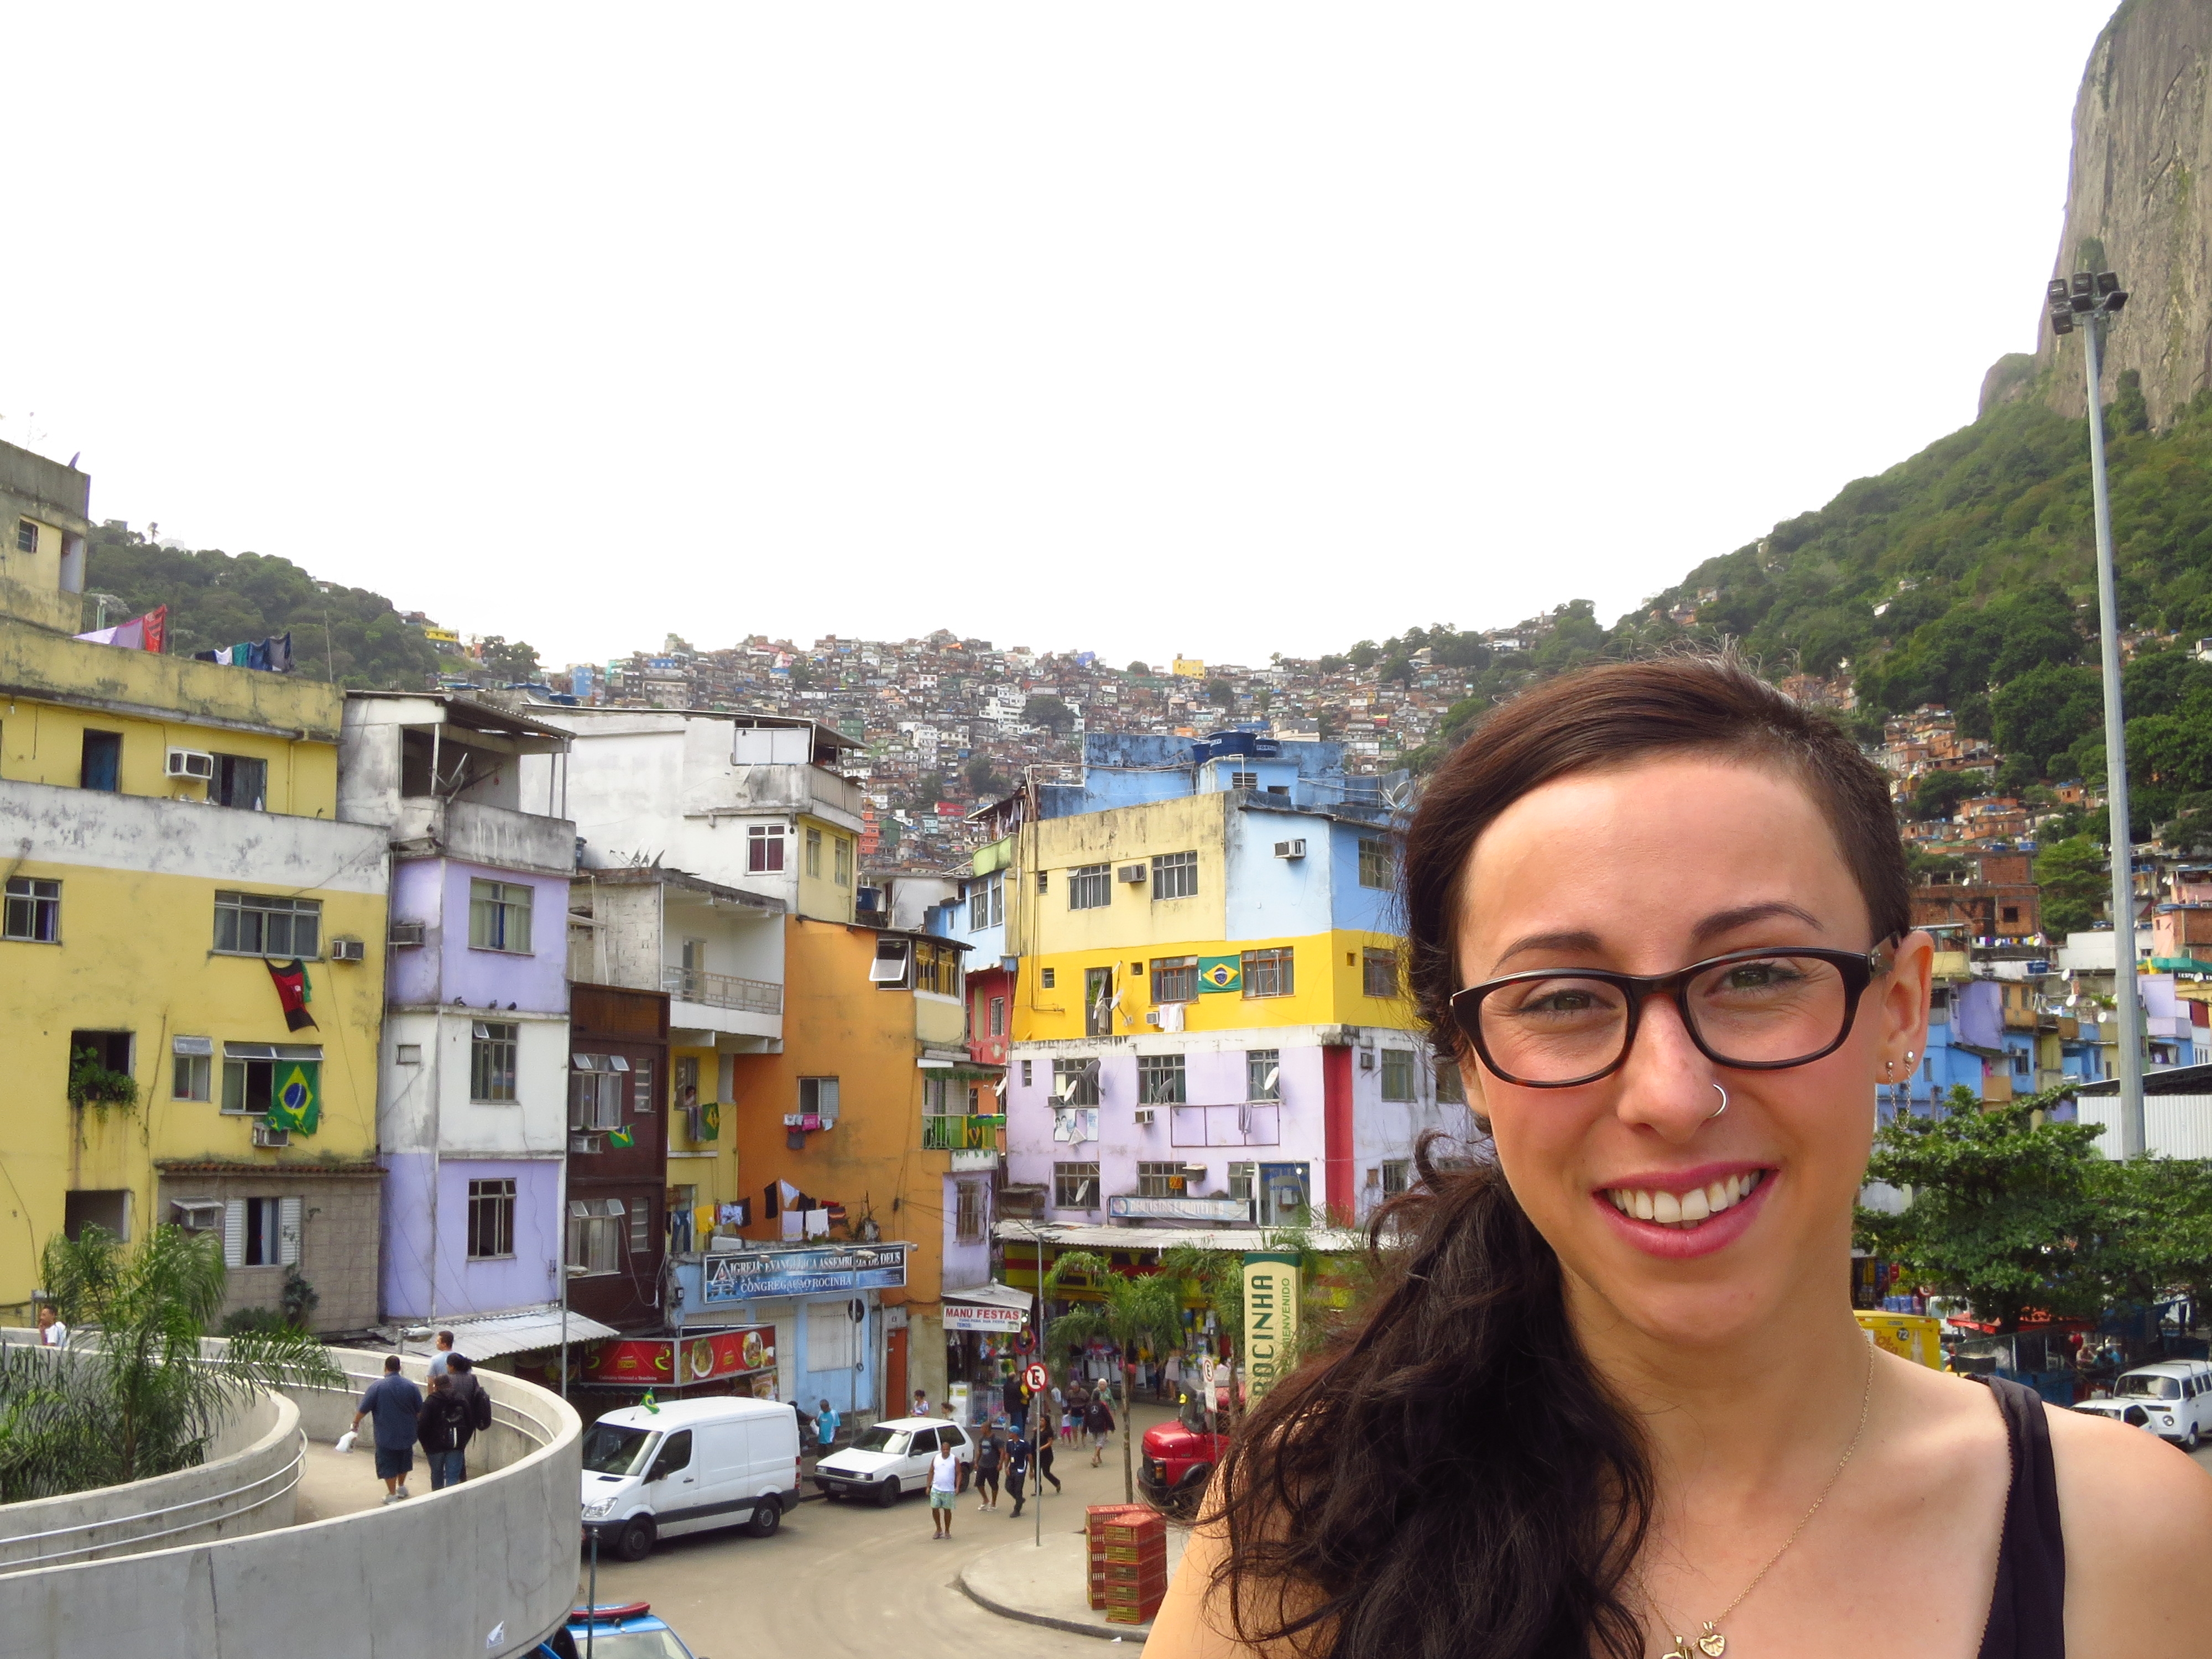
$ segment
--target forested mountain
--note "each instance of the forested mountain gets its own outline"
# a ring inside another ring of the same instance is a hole
[[[440,668],[439,654],[420,630],[402,620],[389,599],[376,592],[319,581],[285,558],[248,553],[234,556],[214,550],[190,552],[163,548],[128,530],[102,526],[93,536],[87,562],[87,589],[119,597],[123,608],[108,607],[111,623],[166,605],[169,607],[170,653],[185,654],[291,632],[297,672],[355,689],[422,690]]]

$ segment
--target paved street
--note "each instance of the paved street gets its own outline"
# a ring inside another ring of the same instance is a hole
[[[933,1542],[929,1511],[919,1493],[888,1510],[814,1499],[787,1516],[778,1536],[763,1541],[732,1530],[666,1540],[641,1564],[625,1565],[603,1554],[598,1579],[600,1601],[647,1601],[677,1628],[701,1659],[737,1659],[765,1650],[819,1656],[893,1650],[906,1659],[1025,1659],[1031,1655],[1098,1659],[1133,1648],[1005,1619],[975,1605],[955,1585],[957,1569],[969,1556],[1032,1534],[1035,1504],[1015,1522],[1007,1498],[998,1514],[978,1514],[973,1492],[961,1498],[951,1544]],[[1123,1501],[1119,1436],[1104,1467],[1093,1471],[1087,1453],[1060,1448],[1054,1468],[1066,1489],[1057,1496],[1047,1486],[1042,1514],[1049,1529],[1080,1530],[1085,1504]],[[1170,1415],[1165,1409],[1139,1407],[1139,1431]]]

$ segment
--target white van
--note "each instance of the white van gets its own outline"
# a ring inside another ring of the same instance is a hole
[[[2148,1427],[2161,1437],[2195,1450],[2202,1437],[2212,1431],[2212,1364],[2203,1360],[2160,1361],[2127,1371],[2118,1377],[2112,1390],[2114,1401],[2142,1407],[2148,1415]]]
[[[635,1561],[650,1552],[656,1538],[743,1524],[757,1538],[774,1534],[784,1512],[799,1502],[799,1451],[796,1413],[790,1403],[726,1396],[617,1409],[593,1423],[584,1434],[581,1509],[583,1526],[626,1560]]]

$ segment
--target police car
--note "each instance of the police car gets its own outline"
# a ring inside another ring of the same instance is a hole
[[[568,1624],[537,1648],[532,1659],[696,1659],[690,1650],[664,1620],[652,1614],[647,1602],[574,1608]]]

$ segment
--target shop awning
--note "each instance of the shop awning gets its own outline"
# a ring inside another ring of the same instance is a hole
[[[982,1285],[942,1291],[942,1301],[1009,1308],[1026,1312],[1033,1308],[1032,1294],[995,1282]]]
[[[435,1331],[449,1328],[454,1334],[454,1351],[475,1361],[538,1350],[558,1349],[562,1341],[562,1316],[557,1307],[437,1322],[428,1335],[417,1339],[411,1336],[402,1341],[401,1352],[424,1357],[435,1352]],[[605,1340],[617,1336],[617,1329],[570,1310],[567,1316],[567,1334],[569,1345]]]
[[[994,1236],[1006,1244],[1008,1267],[1026,1268],[1033,1260],[1031,1251],[1040,1232],[1048,1245],[1066,1249],[1157,1251],[1183,1246],[1206,1250],[1243,1252],[1270,1249],[1269,1232],[1263,1229],[1197,1229],[1029,1223],[1002,1220],[994,1226]],[[1306,1236],[1313,1249],[1323,1254],[1351,1254],[1365,1249],[1364,1234],[1347,1228],[1314,1228]]]

